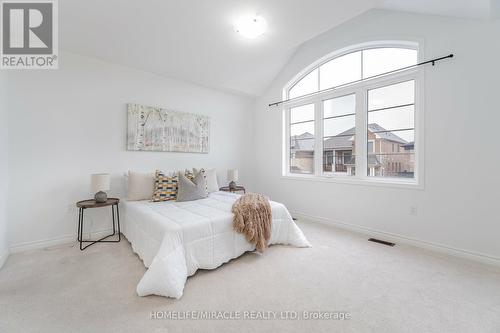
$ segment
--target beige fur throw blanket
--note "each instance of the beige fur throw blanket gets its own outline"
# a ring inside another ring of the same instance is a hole
[[[266,197],[260,194],[250,193],[242,196],[235,201],[232,207],[233,219],[233,228],[238,232],[244,234],[248,242],[256,246],[257,251],[263,253],[266,248],[271,235],[272,219],[272,213],[269,201]]]

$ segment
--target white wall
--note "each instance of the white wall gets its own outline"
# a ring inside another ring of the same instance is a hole
[[[7,221],[7,206],[8,176],[8,118],[6,86],[7,75],[5,71],[0,72],[0,266],[1,268],[8,255]]]
[[[250,184],[250,157],[252,128],[251,103],[250,99],[217,91],[85,57],[63,52],[60,57],[60,69],[53,71],[18,71],[9,76],[9,145],[10,149],[9,164],[10,175],[9,208],[9,237],[12,250],[25,249],[32,245],[55,243],[75,238],[78,214],[74,202],[91,196],[89,185],[91,173],[108,172],[113,175],[110,195],[124,197],[122,174],[127,170],[152,171],[156,169],[171,170],[195,167],[217,168],[220,182],[225,182],[226,168],[240,168],[241,183]],[[211,119],[211,141],[209,154],[151,152],[126,152],[126,102],[165,107],[175,110],[209,115]],[[90,229],[101,230],[109,226],[109,210],[99,212],[88,210],[87,215]]]
[[[499,104],[500,48],[500,21],[476,21],[375,10],[366,13],[303,44],[289,62],[262,98],[256,103],[254,128],[257,189],[286,204],[290,210],[317,218],[318,220],[349,224],[496,258],[500,258],[500,219],[498,213],[500,178],[500,154],[498,148],[498,131],[500,120]],[[337,49],[372,40],[406,40],[423,41],[425,59],[454,53],[456,58],[425,69],[425,190],[402,189],[285,179],[281,178],[281,113],[279,108],[268,108],[267,104],[281,99],[282,87],[297,73],[316,60]],[[411,205],[418,206],[418,216],[409,215]]]

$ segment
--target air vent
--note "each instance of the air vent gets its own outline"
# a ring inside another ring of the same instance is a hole
[[[369,238],[368,241],[369,241],[381,244],[388,246],[392,246],[391,247],[395,246],[395,243],[393,243],[386,241],[381,240],[373,238]]]

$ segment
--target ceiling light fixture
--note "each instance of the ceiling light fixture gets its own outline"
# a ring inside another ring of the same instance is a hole
[[[238,20],[235,25],[235,30],[244,37],[250,39],[254,39],[260,36],[265,32],[267,28],[267,24],[264,18],[260,16],[246,16],[248,17],[243,17]]]

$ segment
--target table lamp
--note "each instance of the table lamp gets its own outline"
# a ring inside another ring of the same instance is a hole
[[[238,180],[238,170],[236,169],[229,169],[227,173],[227,177],[229,182],[230,180],[229,187],[231,189],[236,189],[236,183]]]
[[[96,202],[101,203],[103,203],[107,201],[107,195],[105,191],[109,191],[110,187],[110,175],[108,174],[92,174],[91,177],[91,188],[92,190],[95,194],[94,198]]]

